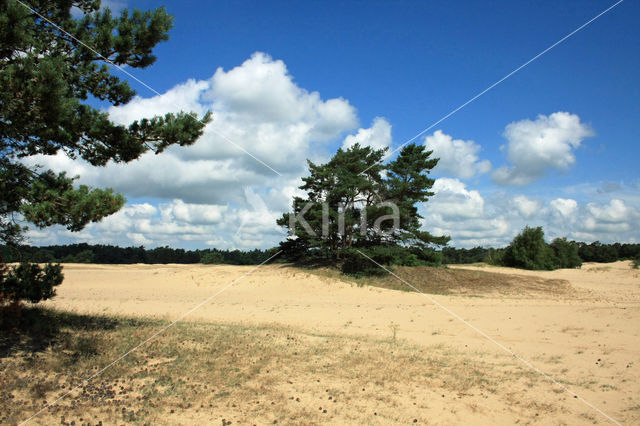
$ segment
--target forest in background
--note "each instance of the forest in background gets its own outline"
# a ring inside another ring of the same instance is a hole
[[[150,249],[143,247],[121,247],[109,245],[93,245],[81,243],[68,245],[57,245],[38,247],[25,245],[18,247],[0,246],[0,257],[6,262],[28,262],[45,263],[50,262],[112,264],[166,264],[170,263],[183,264],[194,264],[198,263],[209,264],[256,265],[261,263],[277,252],[277,248],[263,250],[255,249],[246,251],[210,249],[187,250],[179,248],[175,249],[167,246]],[[589,243],[569,241],[577,247],[579,257],[584,262],[610,262],[637,259],[640,255],[640,244],[624,243],[605,244],[598,242]],[[494,264],[501,256],[505,249],[477,247],[468,249],[464,248],[445,247],[436,251],[435,264],[467,264],[483,262]]]

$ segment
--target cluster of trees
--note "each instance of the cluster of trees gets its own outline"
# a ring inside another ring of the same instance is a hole
[[[175,249],[167,246],[148,249],[142,247],[128,247],[124,248],[110,245],[91,245],[83,243],[80,244],[43,246],[45,247],[21,246],[17,247],[7,246],[0,246],[0,254],[7,262],[46,263],[56,262],[69,263],[124,264],[166,264],[170,263],[183,264],[193,264],[197,263],[212,264],[253,265],[260,264],[275,253],[277,249],[262,250],[256,249],[247,251],[235,250],[221,250],[215,249],[193,250]]]
[[[356,144],[346,149],[339,149],[329,162],[318,165],[308,161],[309,176],[303,178],[304,183],[300,188],[307,196],[294,198],[292,213],[286,213],[276,222],[288,231],[290,237],[280,245],[285,257],[293,261],[341,263],[342,271],[350,273],[377,273],[381,271],[366,255],[378,263],[386,265],[410,265],[439,263],[439,258],[433,247],[446,245],[449,240],[448,236],[434,236],[420,229],[420,217],[416,204],[427,201],[433,194],[430,190],[435,181],[427,176],[438,161],[422,146],[411,144],[405,146],[395,160],[386,164],[382,163],[386,149],[377,150],[370,147]]]
[[[532,227],[525,227],[504,250],[501,255],[496,257],[495,263],[507,266],[525,269],[536,270],[551,270],[561,268],[574,268],[582,266],[582,261],[579,256],[577,244],[567,241],[566,238],[558,238],[554,240],[548,245],[544,239],[544,232],[542,227],[530,228]]]
[[[498,249],[478,247],[467,249],[459,249],[451,247],[442,248],[443,264],[467,264],[481,262],[497,265],[524,267],[531,262],[539,269],[570,267],[578,267],[583,262],[599,262],[603,263],[621,260],[631,260],[640,259],[640,244],[622,243],[605,244],[598,241],[591,243],[568,241],[564,239],[555,239],[549,244],[541,244],[544,242],[542,230],[538,228],[526,228],[510,245],[511,249],[502,247]],[[515,260],[523,250],[531,254],[526,258],[535,260],[523,261]],[[524,242],[533,240],[537,242],[528,246]],[[536,260],[533,252],[542,253]],[[505,259],[507,251],[509,253]]]

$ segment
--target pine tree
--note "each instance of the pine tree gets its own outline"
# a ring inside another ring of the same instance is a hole
[[[109,63],[130,68],[144,68],[155,62],[152,50],[157,43],[167,39],[173,18],[162,8],[151,11],[122,11],[119,17],[113,17],[109,9],[100,9],[100,0],[31,0],[27,3],[13,0],[0,0],[0,240],[9,245],[19,244],[25,229],[17,223],[21,217],[41,228],[57,224],[76,231],[117,211],[124,205],[124,198],[110,189],[93,189],[83,185],[74,185],[75,178],[51,171],[28,167],[20,160],[37,154],[52,155],[62,151],[72,159],[81,158],[95,166],[105,166],[109,161],[124,163],[137,159],[147,151],[159,153],[171,145],[190,145],[196,141],[211,118],[209,113],[200,119],[193,112],[183,112],[139,120],[128,126],[114,124],[105,112],[87,104],[90,98],[116,105],[127,104],[135,94],[129,84],[112,73]],[[0,294],[7,300],[29,299],[33,302],[53,296],[53,287],[62,281],[61,268],[52,266],[41,269],[37,264],[18,268],[5,268],[0,274]],[[82,16],[76,19],[71,12],[75,6]],[[25,293],[19,288],[32,289]]]
[[[370,252],[383,263],[407,263],[426,261],[432,256],[432,245],[446,245],[450,237],[435,237],[421,229],[420,217],[416,205],[434,194],[429,191],[435,181],[426,175],[436,165],[438,160],[429,158],[432,152],[426,151],[423,146],[408,145],[401,151],[396,160],[386,165],[381,163],[386,150],[378,150],[356,144],[347,149],[339,149],[332,159],[325,164],[319,165],[309,162],[309,176],[303,178],[302,190],[306,192],[306,197],[295,197],[293,201],[293,211],[282,216],[277,223],[287,229],[292,236],[280,244],[286,256],[293,260],[316,259],[339,260],[349,256],[353,271],[360,271],[371,266],[371,262],[352,250],[356,249]]]

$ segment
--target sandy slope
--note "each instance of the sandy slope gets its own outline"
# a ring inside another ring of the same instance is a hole
[[[518,363],[511,356],[421,295],[370,287],[360,287],[281,266],[265,266],[245,276],[253,267],[186,265],[129,265],[125,266],[65,265],[65,281],[50,306],[82,312],[152,316],[174,319],[236,280],[233,285],[189,316],[189,320],[216,321],[253,324],[277,323],[306,331],[364,335],[387,339],[397,332],[397,337],[425,347],[439,344],[498,365]],[[569,295],[459,296],[430,296],[440,303],[561,382],[614,418],[629,424],[640,422],[640,273],[631,269],[627,261],[603,265],[587,264],[580,270],[564,270],[549,272],[531,272],[490,267],[461,267],[502,273],[543,276],[547,278],[568,280],[576,291]],[[465,405],[438,402],[441,415],[432,419],[435,423],[468,422],[490,423],[495,416],[505,423],[514,423],[522,412],[514,409],[523,396],[560,409],[550,409],[545,416],[537,417],[540,406],[522,408],[530,417],[527,421],[553,424],[607,422],[603,416],[550,383],[532,387],[522,383],[506,382],[498,397],[482,398]]]

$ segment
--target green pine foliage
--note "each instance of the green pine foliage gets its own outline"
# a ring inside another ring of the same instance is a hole
[[[330,262],[341,264],[344,272],[352,274],[371,274],[385,272],[360,253],[365,253],[381,265],[412,265],[441,263],[441,254],[435,254],[433,247],[446,245],[450,237],[443,236],[437,237],[421,230],[420,216],[417,209],[417,203],[427,201],[433,194],[430,190],[434,182],[427,174],[437,163],[439,159],[430,158],[431,152],[420,146],[412,144],[405,146],[395,160],[385,165],[380,164],[386,151],[356,144],[346,149],[339,149],[332,159],[325,164],[318,165],[309,161],[309,176],[303,178],[304,184],[299,188],[306,192],[306,197],[295,197],[293,201],[293,213],[286,213],[276,222],[296,236],[281,243],[280,247],[289,260],[297,262]],[[392,204],[397,207],[398,224],[389,218],[395,213]],[[292,224],[291,217],[302,217],[306,223],[297,220]]]
[[[152,51],[156,44],[167,39],[173,19],[163,7],[150,11],[124,11],[117,17],[113,17],[109,9],[101,9],[100,1],[32,0],[24,3],[13,0],[0,0],[0,242],[10,245],[20,244],[25,228],[16,221],[21,217],[39,227],[62,225],[74,232],[117,211],[124,205],[124,198],[110,189],[95,189],[73,183],[76,178],[26,166],[22,159],[38,154],[53,155],[61,151],[71,158],[81,158],[95,166],[103,166],[110,162],[130,162],[149,150],[158,154],[171,145],[188,146],[196,141],[211,118],[210,113],[200,118],[190,111],[143,119],[126,126],[113,123],[106,112],[93,107],[86,102],[91,98],[117,105],[127,104],[136,94],[129,84],[113,74],[109,63],[130,68],[145,68],[156,61]],[[28,295],[24,300],[37,301],[32,290],[40,288],[43,300],[53,295],[52,289],[62,278],[58,267],[51,265],[43,269],[35,265],[16,268],[6,267],[0,278],[15,287],[24,279],[25,292],[11,290],[14,295]],[[71,12],[74,6],[82,11],[82,17],[75,19]]]
[[[55,287],[61,284],[63,279],[62,269],[60,265],[49,264],[41,268],[37,264],[27,263],[23,263],[17,266],[9,268],[5,266],[0,276],[0,306],[6,303],[17,303],[24,300],[34,303],[51,298],[55,295]]]

